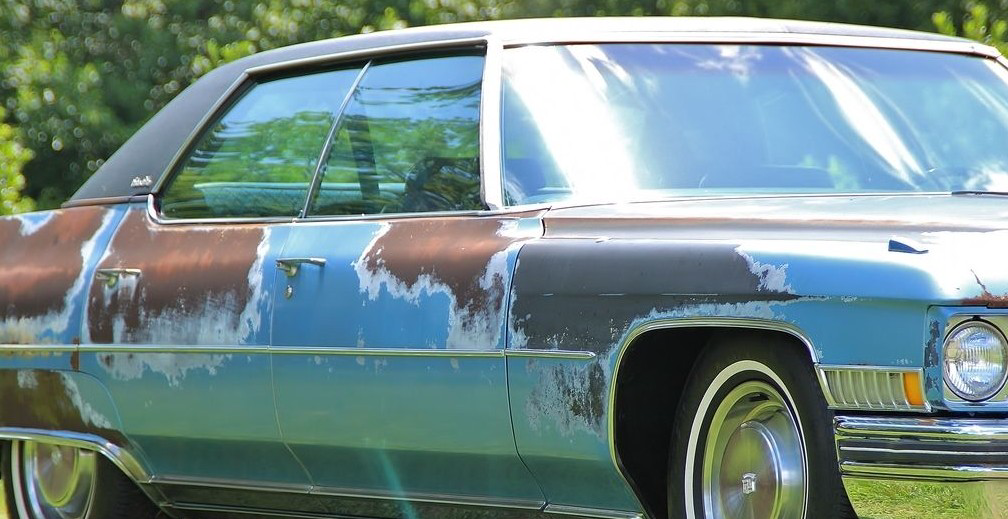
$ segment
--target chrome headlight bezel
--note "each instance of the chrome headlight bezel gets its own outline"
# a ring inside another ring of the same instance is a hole
[[[1008,380],[1008,340],[1003,333],[996,325],[981,319],[972,319],[960,323],[950,330],[943,343],[941,365],[943,380],[947,390],[951,391],[955,396],[967,402],[978,403],[984,402],[999,394]],[[961,335],[969,328],[980,328],[989,333],[1000,344],[1000,375],[982,391],[975,391],[971,393],[958,384],[957,380],[963,383],[962,378],[950,374],[950,352],[956,349],[955,339]]]

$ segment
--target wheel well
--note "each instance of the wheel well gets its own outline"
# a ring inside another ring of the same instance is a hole
[[[812,361],[808,351],[796,337],[784,332],[754,329],[715,327],[686,327],[653,330],[642,335],[628,345],[618,368],[615,391],[613,439],[618,463],[651,517],[655,519],[667,519],[667,470],[670,442],[674,419],[681,395],[692,368],[701,351],[714,340],[737,334],[772,336],[779,339],[783,336]]]

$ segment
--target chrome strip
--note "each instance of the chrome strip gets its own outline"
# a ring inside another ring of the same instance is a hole
[[[600,509],[554,504],[549,504],[545,507],[544,512],[552,514],[567,515],[605,519],[643,519],[643,513],[617,510]]]
[[[854,476],[875,479],[913,479],[943,481],[968,481],[1008,479],[1008,468],[979,466],[935,467],[924,466],[918,467],[910,467],[898,465],[854,462],[843,462],[839,464],[842,476]]]
[[[488,39],[484,65],[483,82],[481,92],[480,115],[480,140],[481,182],[481,195],[486,206],[493,211],[504,208],[502,167],[501,122],[500,116],[502,97],[502,61],[503,46],[497,39]]]
[[[595,353],[588,351],[560,350],[540,350],[521,349],[517,350],[505,350],[505,357],[526,358],[552,358],[582,360],[591,360],[597,357]]]
[[[610,382],[607,409],[607,422],[608,444],[611,461],[623,480],[628,489],[633,489],[619,462],[615,444],[615,411],[616,383],[624,356],[628,348],[637,338],[646,333],[657,330],[694,327],[713,327],[744,328],[783,332],[797,338],[809,352],[813,364],[818,364],[819,358],[811,342],[798,327],[785,322],[746,318],[716,317],[688,317],[686,318],[660,319],[644,323],[629,331],[617,348],[618,353]],[[631,493],[637,498],[636,492]]]
[[[309,512],[290,512],[264,509],[254,508],[244,508],[232,506],[200,504],[198,503],[177,502],[166,505],[172,509],[190,511],[197,511],[217,513],[234,513],[242,515],[247,515],[271,517],[278,517],[288,519],[345,519],[345,515],[314,514]]]
[[[721,32],[677,32],[673,31],[623,32],[588,31],[566,35],[559,30],[546,37],[530,32],[525,35],[502,39],[506,48],[529,45],[554,45],[588,43],[684,43],[739,44],[799,45],[842,47],[875,48],[898,50],[911,50],[968,54],[997,59],[1001,55],[993,47],[969,41],[926,40],[909,38],[787,33]]]
[[[158,485],[204,487],[240,490],[247,490],[302,494],[306,496],[317,496],[340,497],[359,499],[373,499],[457,505],[484,506],[503,508],[542,510],[545,502],[537,500],[497,500],[493,501],[480,497],[463,496],[446,494],[410,493],[395,494],[387,492],[302,485],[287,485],[265,484],[260,482],[226,479],[202,478],[193,478],[174,476],[158,476],[151,479],[150,483]]]
[[[482,46],[487,45],[487,36],[435,40],[424,42],[378,47],[335,53],[252,67],[245,70],[246,75],[252,76],[288,70],[288,69],[330,64],[343,61],[375,59],[392,55],[420,51]]]
[[[1008,450],[1004,451],[957,451],[953,452],[940,450],[916,449],[883,448],[879,447],[861,447],[841,446],[838,450],[853,452],[867,452],[882,453],[905,454],[936,455],[979,456],[1008,456]]]
[[[107,458],[129,477],[138,483],[142,484],[149,483],[152,477],[133,454],[96,435],[63,431],[58,431],[23,428],[0,427],[0,438],[11,440],[20,440],[40,442],[92,450],[98,452]]]
[[[157,212],[154,194],[147,194],[147,213],[151,221],[159,225],[211,225],[234,224],[257,224],[272,223],[277,224],[294,223],[295,217],[254,217],[244,218],[240,217],[218,218],[167,219],[160,216]]]
[[[190,147],[194,145],[196,140],[203,132],[208,124],[215,119],[222,108],[232,97],[234,93],[244,85],[249,78],[248,73],[241,73],[216,101],[195,126],[169,162],[166,168],[161,174],[154,186],[150,189],[150,194],[158,194],[164,188],[173,172],[188,151]]]
[[[77,345],[49,344],[45,345],[31,344],[0,344],[0,354],[38,353],[55,353],[72,352],[77,351]]]
[[[83,344],[79,346],[62,346],[0,345],[0,355],[7,349],[28,352],[45,352],[50,351],[92,353],[102,353],[107,352],[195,354],[255,354],[304,355],[361,356],[476,357],[559,358],[581,360],[590,360],[595,358],[597,354],[587,351],[555,350],[443,349],[395,348],[337,347],[313,346],[277,346],[205,345],[171,346],[140,344]]]
[[[306,197],[300,216],[304,217],[308,215],[313,198],[318,190],[322,181],[323,171],[328,163],[333,144],[344,118],[343,116],[347,107],[354,96],[363,78],[371,67],[372,61],[368,61],[360,69],[335,114],[325,141],[319,155],[308,189]]]
[[[815,372],[829,409],[895,411],[929,413],[932,409],[930,404],[926,399],[923,368],[892,366],[878,366],[815,364]],[[919,377],[921,395],[925,397],[924,405],[916,405],[908,403],[903,386],[903,374],[916,373]],[[887,387],[885,396],[877,383],[877,377],[872,377],[872,383],[875,395],[868,389],[865,379],[865,373],[898,375],[900,379],[900,393],[894,394],[891,387]],[[833,387],[826,372],[837,372],[848,375],[850,386],[854,385],[853,376],[857,376],[858,388],[850,397],[846,394],[835,394],[835,392],[843,392],[844,384]],[[869,400],[873,396],[877,396],[879,400]],[[863,405],[859,405],[858,401],[863,401]]]
[[[900,418],[896,417],[890,418],[851,416],[838,416],[835,420],[835,430],[839,437],[878,437],[891,438],[906,437],[933,440],[945,440],[959,442],[966,444],[979,442],[1003,441],[1008,442],[1008,421],[999,418],[981,419]]]

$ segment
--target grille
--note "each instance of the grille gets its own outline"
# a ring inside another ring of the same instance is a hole
[[[915,405],[909,401],[905,389],[908,376],[914,376],[910,384],[919,384],[921,379],[918,371],[903,371],[874,368],[847,368],[824,367],[819,370],[824,392],[830,407],[836,409],[918,411],[926,410],[926,405]]]

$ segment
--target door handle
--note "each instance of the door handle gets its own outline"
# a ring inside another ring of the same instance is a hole
[[[323,268],[326,264],[326,259],[317,257],[306,257],[302,258],[282,258],[276,260],[276,265],[278,269],[286,273],[289,278],[297,275],[301,266],[301,265],[308,264]]]
[[[142,270],[133,268],[106,268],[104,269],[98,269],[95,274],[96,279],[103,282],[109,287],[113,287],[119,282],[120,278],[127,277],[134,277],[139,278]]]

